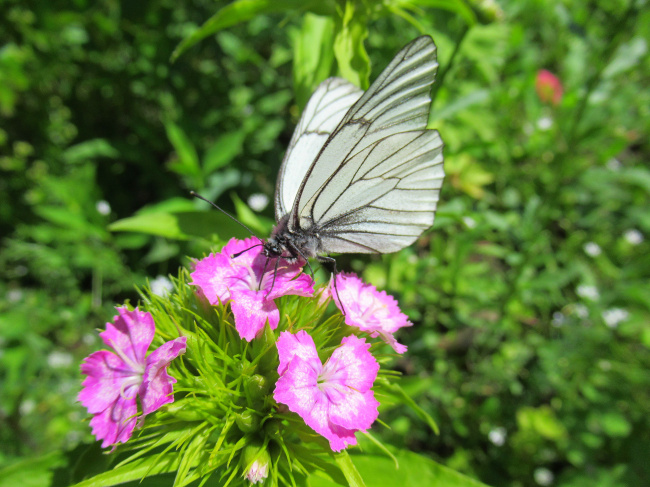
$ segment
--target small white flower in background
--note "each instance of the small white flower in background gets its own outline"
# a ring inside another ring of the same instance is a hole
[[[539,485],[544,486],[548,486],[552,484],[554,480],[554,475],[549,469],[545,468],[537,468],[534,472],[534,476],[535,482]]]
[[[466,216],[462,218],[462,219],[464,223],[468,228],[472,229],[476,227],[476,222],[472,217]]]
[[[507,430],[503,427],[496,427],[489,432],[488,437],[493,444],[497,446],[504,446],[507,435]]]
[[[553,120],[551,117],[545,116],[546,117],[541,117],[537,122],[537,128],[542,131],[546,131],[550,129],[551,128],[553,124]]]
[[[622,322],[628,319],[629,315],[628,311],[620,308],[613,308],[607,310],[602,313],[602,317],[606,325],[611,328],[615,328]]]
[[[48,365],[53,369],[69,367],[73,362],[73,356],[68,353],[57,351],[53,351],[48,355],[47,360]]]
[[[173,285],[171,281],[165,276],[160,275],[150,282],[150,286],[152,293],[158,296],[163,297],[173,290]]]
[[[611,362],[607,360],[600,360],[598,363],[598,365],[602,371],[607,371],[611,370],[612,366]]]
[[[573,307],[573,313],[578,317],[582,319],[587,318],[589,313],[588,314],[588,310],[586,306],[582,304],[575,304]]]
[[[593,242],[589,242],[585,244],[583,248],[586,254],[592,257],[596,257],[600,255],[602,252],[601,248],[597,243]]]
[[[36,403],[34,400],[30,399],[25,399],[19,406],[19,411],[20,415],[24,416],[28,415],[32,412],[33,412],[36,407]]]
[[[91,333],[89,333],[82,336],[82,342],[86,345],[90,346],[95,344],[97,340],[96,335]]]
[[[16,302],[21,300],[24,294],[22,290],[18,289],[13,289],[9,291],[8,291],[6,295],[8,301],[11,302]]]
[[[622,166],[622,165],[619,160],[615,158],[611,158],[607,163],[607,168],[613,171],[619,171]]]
[[[110,214],[111,210],[111,208],[108,202],[104,200],[101,200],[96,203],[96,211],[102,215],[106,215]]]
[[[563,326],[564,325],[566,321],[566,316],[561,312],[557,311],[553,313],[551,324],[555,327],[558,328]]]
[[[594,301],[598,300],[600,296],[598,290],[595,286],[585,285],[579,285],[576,290],[577,295],[581,297],[589,300]]]
[[[629,229],[624,233],[624,237],[627,242],[632,245],[638,245],[644,241],[644,236],[639,230],[635,229]]]
[[[262,193],[256,193],[251,195],[248,199],[248,206],[255,211],[260,212],[264,210],[267,206],[269,202],[269,199],[267,195]]]

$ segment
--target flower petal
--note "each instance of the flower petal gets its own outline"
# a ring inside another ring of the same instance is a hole
[[[286,404],[291,411],[296,413],[316,432],[329,440],[331,448],[335,451],[340,451],[348,445],[356,445],[356,439],[353,431],[344,428],[331,423],[329,419],[329,413],[330,403],[327,395],[320,390],[318,384],[318,376],[311,365],[297,355],[292,359],[285,372],[276,383],[274,397],[277,402]]]
[[[310,275],[302,272],[302,265],[297,263],[289,264],[284,259],[280,259],[280,264],[276,271],[275,264],[266,274],[263,282],[264,286],[268,293],[267,299],[275,299],[285,295],[313,296],[314,292],[314,282]]]
[[[186,343],[187,337],[181,337],[165,343],[153,352],[147,358],[147,363],[142,384],[139,392],[143,415],[151,413],[163,405],[174,401],[173,395],[173,385],[176,381],[176,379],[167,374],[167,368],[171,361],[186,351]]]
[[[330,402],[328,416],[331,423],[347,430],[360,430],[364,431],[371,427],[378,416],[378,407],[380,403],[375,399],[373,391],[369,390],[363,393],[356,391],[351,388],[347,388],[344,399],[338,403]]]
[[[281,376],[284,373],[294,356],[298,356],[311,366],[317,376],[322,370],[322,364],[318,356],[314,342],[311,336],[306,331],[302,330],[295,335],[285,331],[281,333],[276,343],[280,363],[278,368],[278,372]]]
[[[195,263],[194,270],[190,275],[192,279],[191,285],[197,285],[212,305],[217,305],[226,301],[230,298],[230,293],[227,284],[226,277],[232,273],[229,259],[221,253],[211,254],[210,255]]]
[[[278,380],[274,392],[274,397],[276,401],[287,405],[291,411],[295,412],[302,416],[310,412],[318,400],[318,395],[323,395],[318,388],[318,374],[309,363],[298,356],[294,356],[284,374]]]
[[[117,401],[119,397],[126,380],[133,378],[133,371],[124,363],[120,357],[109,351],[98,351],[85,358],[81,365],[81,373],[87,375],[83,382],[83,387],[77,398],[91,414],[98,414],[105,410]]]
[[[338,308],[344,312],[346,324],[370,333],[373,338],[379,336],[398,353],[405,351],[406,347],[398,343],[392,334],[402,327],[413,326],[409,319],[399,308],[397,301],[384,291],[379,291],[373,286],[364,282],[353,273],[339,273],[336,277],[336,286],[332,291],[332,295]],[[329,285],[334,288],[333,282]]]
[[[113,348],[120,357],[130,362],[128,365],[134,370],[138,370],[140,365],[144,365],[146,353],[153,339],[155,331],[155,327],[153,318],[150,313],[137,310],[130,311],[125,307],[120,308],[116,308],[119,314],[113,318],[114,323],[106,323],[106,330],[99,335],[105,344]]]
[[[119,442],[125,443],[131,436],[137,420],[136,414],[137,412],[136,395],[137,389],[131,386],[125,393],[125,397],[118,395],[118,399],[109,407],[100,413],[94,415],[90,422],[92,429],[92,434],[99,440],[103,440],[102,447],[103,448]]]
[[[323,368],[322,377],[326,380],[328,384],[333,383],[356,390],[360,392],[365,392],[371,388],[377,375],[379,368],[379,364],[369,351],[370,344],[365,342],[365,338],[359,338],[353,335],[343,338],[341,346],[335,350]]]
[[[265,299],[265,293],[262,291],[238,290],[233,292],[232,296],[231,307],[235,320],[235,326],[241,338],[250,342],[254,339],[258,332],[263,329],[268,318],[269,324],[271,329],[276,329],[279,322],[279,312],[277,307],[273,301]]]

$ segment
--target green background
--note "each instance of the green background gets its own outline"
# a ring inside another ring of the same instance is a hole
[[[48,467],[66,464],[58,453],[92,441],[85,411],[75,400],[80,387],[79,360],[100,347],[96,330],[112,317],[114,304],[138,301],[134,287],[170,273],[234,236],[244,237],[241,228],[187,195],[192,189],[219,203],[257,231],[267,235],[273,221],[272,205],[255,212],[245,204],[258,193],[272,200],[277,170],[302,107],[318,81],[337,73],[366,87],[401,47],[423,32],[434,36],[440,63],[429,126],[439,130],[445,143],[446,178],[434,227],[413,246],[397,254],[370,257],[340,256],[338,264],[393,294],[415,325],[397,336],[410,350],[392,365],[404,373],[403,387],[440,425],[440,435],[432,434],[407,406],[385,404],[374,434],[387,443],[415,451],[491,485],[626,486],[648,483],[650,359],[649,207],[650,12],[645,1],[449,1],[421,0],[296,2],[251,0],[228,2],[4,1],[0,5],[0,464],[1,472],[29,472],[29,485],[50,485]],[[534,88],[539,70],[551,70],[562,82],[563,96],[557,105],[541,100]]]

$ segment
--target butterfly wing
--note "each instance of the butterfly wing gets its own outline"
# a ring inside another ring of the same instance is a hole
[[[426,130],[431,99],[429,93],[434,80],[437,66],[435,45],[429,36],[418,38],[402,49],[366,92],[350,109],[324,143],[313,163],[307,170],[294,202],[288,228],[319,235],[321,252],[393,252],[410,244],[432,223],[442,181],[444,177],[441,139],[435,130]]]
[[[315,222],[321,243],[321,250],[326,253],[388,253],[397,251],[413,243],[421,233],[432,225],[441,185],[444,178],[442,148],[443,144],[436,130],[397,133],[386,137],[370,145],[347,160],[332,176],[323,187],[317,198],[313,198],[304,210],[308,217],[304,219]]]
[[[276,187],[275,200],[275,206],[276,220],[278,221],[291,210],[294,204],[295,198],[306,173],[332,132],[339,124],[350,108],[364,92],[360,89],[342,78],[329,78],[321,83],[310,98],[303,112],[293,135],[279,171]]]

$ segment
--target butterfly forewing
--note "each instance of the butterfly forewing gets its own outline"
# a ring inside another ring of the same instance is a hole
[[[386,253],[396,251],[410,244],[432,223],[440,188],[444,175],[442,164],[442,142],[436,131],[426,129],[430,103],[430,91],[437,67],[435,46],[430,37],[421,37],[405,47],[350,109],[322,143],[315,158],[309,167],[301,166],[304,178],[296,194],[286,198],[287,202],[293,198],[289,227],[290,231],[318,235],[320,252],[375,252]],[[293,172],[293,165],[287,164],[283,170]]]
[[[305,175],[330,135],[339,124],[350,108],[364,92],[360,89],[342,78],[329,78],[319,85],[306,106],[295,130],[279,172],[276,188],[275,201],[276,218],[278,222],[294,206],[294,201]]]

